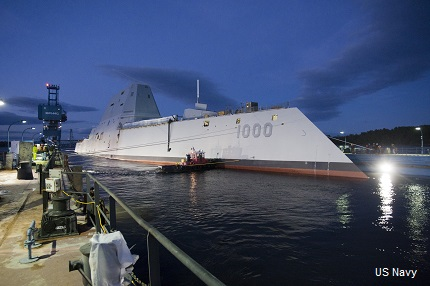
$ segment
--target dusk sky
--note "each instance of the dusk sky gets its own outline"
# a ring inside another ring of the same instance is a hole
[[[62,140],[67,139],[72,128],[75,140],[84,138],[99,121],[111,97],[136,81],[150,85],[162,115],[183,114],[183,110],[194,105],[196,94],[196,80],[200,79],[200,102],[206,102],[210,110],[223,110],[227,106],[235,108],[248,101],[258,101],[261,108],[288,103],[293,107],[297,107],[326,134],[337,135],[343,130],[347,134],[360,133],[368,130],[430,124],[430,1],[385,0],[351,1],[336,0],[226,1],[78,1],[38,1],[2,0],[0,5],[0,97],[7,103],[0,107],[0,140],[6,140],[8,125],[23,118],[29,122],[25,125],[12,125],[11,140],[19,140],[25,128],[34,126],[37,130],[26,130],[25,140],[42,130],[42,122],[37,119],[37,105],[48,101],[45,83],[60,85],[60,103],[67,112],[68,121],[63,124]]]

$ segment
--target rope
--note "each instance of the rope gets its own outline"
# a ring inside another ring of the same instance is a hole
[[[78,200],[74,198],[69,194],[66,191],[62,190],[62,191],[65,195],[69,197],[74,201],[81,204],[87,204],[87,205],[91,204],[95,204],[95,202],[83,202]],[[97,211],[99,220],[101,223],[101,218],[100,209],[101,203],[96,207]],[[105,226],[103,225],[101,225],[101,227],[104,233],[108,233],[108,232]]]
[[[134,272],[131,272],[130,275],[132,278],[131,284],[132,283],[134,285],[142,285],[146,286],[148,284],[146,284],[139,279],[135,274]]]
[[[101,218],[100,209],[97,207],[96,207],[99,219],[99,222],[101,222]],[[108,232],[104,225],[100,224],[100,225],[102,229],[105,234],[108,233]]]
[[[91,204],[95,204],[95,202],[83,202],[76,199],[69,194],[67,193],[63,190],[62,191],[65,195],[69,197],[74,201],[81,204],[88,204],[86,205]]]

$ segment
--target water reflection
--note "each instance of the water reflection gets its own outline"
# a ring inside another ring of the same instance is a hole
[[[191,204],[192,206],[196,206],[198,202],[197,197],[197,189],[196,191],[197,185],[197,175],[195,172],[191,172],[189,175],[190,181],[190,187],[189,191]]]
[[[387,173],[383,173],[379,180],[378,187],[378,194],[381,200],[379,207],[381,214],[377,222],[378,225],[385,230],[389,231],[393,231],[393,227],[390,222],[393,217],[393,209],[394,195],[395,195],[391,178],[391,175]]]
[[[343,228],[349,228],[349,222],[350,224],[352,218],[352,214],[350,206],[350,201],[349,194],[343,194],[343,195],[339,197],[336,201],[337,208],[337,212],[339,216],[339,221],[342,225]]]
[[[372,285],[385,282],[376,277],[368,267],[405,267],[419,270],[416,278],[410,280],[404,277],[391,280],[400,283],[409,281],[424,285],[430,271],[429,247],[430,243],[430,176],[423,178],[400,176],[398,172],[377,177],[371,181],[344,181],[248,172],[239,172],[230,170],[164,175],[139,172],[144,168],[137,164],[135,169],[131,163],[116,166],[108,164],[113,161],[99,159],[92,164],[83,164],[85,168],[101,172],[102,182],[116,191],[139,213],[167,236],[186,249],[188,254],[227,284],[244,285],[281,285],[288,281],[292,284],[327,284],[327,277],[333,277],[332,284],[343,285],[359,281],[364,285]],[[181,280],[182,285],[197,284],[176,264],[172,264],[169,257],[160,265],[169,272],[164,276],[167,285]],[[143,235],[127,215],[122,215],[119,222],[120,228],[130,245],[134,244],[141,245]],[[146,260],[139,260],[135,268],[137,276],[147,277]],[[142,246],[137,253],[146,258],[147,253]],[[408,157],[391,156],[399,160]],[[429,172],[430,168],[418,169]],[[374,224],[369,225],[369,216]],[[395,226],[395,231],[389,231]]]
[[[429,188],[418,184],[410,185],[407,189],[406,196],[408,208],[408,212],[407,223],[409,230],[409,236],[412,241],[412,251],[411,260],[417,262],[421,262],[424,258],[427,253],[428,242],[428,238],[425,233],[428,226],[429,218],[428,203],[428,194]]]

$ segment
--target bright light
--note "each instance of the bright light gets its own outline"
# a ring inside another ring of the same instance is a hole
[[[22,120],[22,121],[20,122],[24,124],[28,122],[26,120]]]
[[[393,164],[386,162],[379,164],[379,170],[383,173],[390,173],[394,171],[394,167]]]
[[[415,130],[421,130],[421,128],[420,127],[416,127]]]
[[[0,106],[1,106],[5,105],[5,101],[4,103],[3,99],[0,99]]]

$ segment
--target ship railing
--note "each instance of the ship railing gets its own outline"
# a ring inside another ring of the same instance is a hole
[[[85,196],[87,202],[94,202],[95,208],[86,207],[88,216],[94,218],[93,222],[97,233],[108,232],[117,230],[117,205],[121,206],[134,220],[140,226],[147,231],[146,245],[147,244],[149,286],[155,286],[161,285],[160,272],[160,253],[159,249],[160,245],[170,252],[181,263],[191,271],[198,278],[207,285],[225,285],[207,270],[172,242],[154,227],[138,215],[111,190],[106,186],[90,174],[86,172],[75,172],[67,171],[66,174],[82,176]],[[104,209],[104,205],[103,200],[100,195],[101,191],[105,192],[109,197],[108,210],[107,215]],[[105,222],[102,224],[102,219]]]

